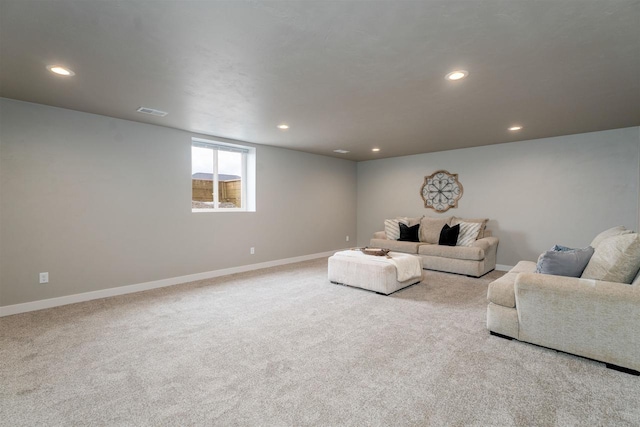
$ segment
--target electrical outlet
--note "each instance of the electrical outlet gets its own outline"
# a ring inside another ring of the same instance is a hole
[[[47,272],[43,272],[39,273],[39,282],[40,284],[44,284],[49,282],[49,273]]]
[[[350,238],[347,234],[346,239],[346,241],[349,242]]]
[[[252,247],[250,249],[250,254],[253,254],[251,255],[255,254],[255,249],[256,248]]]

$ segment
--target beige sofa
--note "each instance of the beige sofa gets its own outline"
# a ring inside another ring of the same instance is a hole
[[[497,248],[499,240],[491,235],[491,230],[485,230],[487,219],[466,219],[453,217],[439,218],[422,217],[409,219],[409,225],[420,223],[420,242],[410,242],[387,239],[385,231],[376,232],[370,242],[370,247],[384,248],[392,251],[413,254],[421,256],[424,269],[434,270],[465,275],[475,277],[479,277],[495,269]],[[469,246],[443,246],[437,244],[441,229],[445,224],[454,225],[463,221],[478,222],[483,223],[477,239]]]
[[[521,261],[505,275],[490,284],[488,290],[487,327],[492,334],[527,342],[607,363],[608,368],[618,369],[637,375],[640,370],[640,271],[626,283],[608,280],[612,275],[604,275],[603,281],[585,277],[587,271],[591,272],[596,268],[592,265],[603,250],[603,244],[594,240],[591,245],[596,250],[581,278],[559,276],[535,273],[536,262]],[[640,240],[636,235],[635,247],[627,250],[635,253],[628,261],[633,264],[633,258],[638,257]],[[616,263],[609,259],[607,268]]]

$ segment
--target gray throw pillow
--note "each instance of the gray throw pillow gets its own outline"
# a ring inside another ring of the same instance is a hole
[[[545,252],[539,257],[536,270],[537,273],[554,275],[572,277],[580,277],[594,253],[594,249],[590,246],[582,249],[571,249],[556,245],[552,250]]]

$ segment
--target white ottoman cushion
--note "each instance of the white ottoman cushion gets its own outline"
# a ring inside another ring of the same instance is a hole
[[[390,258],[366,255],[359,251],[351,250],[338,252],[328,259],[328,275],[331,282],[362,288],[387,295],[410,285],[420,282],[422,275],[422,267],[421,258],[413,255],[395,252],[389,252]]]

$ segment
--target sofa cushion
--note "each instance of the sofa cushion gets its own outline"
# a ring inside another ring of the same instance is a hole
[[[445,224],[446,225],[450,225],[451,217],[439,218],[423,217],[420,222],[420,241],[433,244],[437,244],[439,241],[440,234]]]
[[[460,229],[460,225],[456,225],[451,227],[447,224],[445,224],[440,233],[438,244],[448,246],[456,246],[457,241]]]
[[[640,236],[636,233],[631,234],[623,234],[607,238],[597,244],[594,254],[584,271],[581,277],[588,279],[602,280],[614,282],[630,284],[640,268]]]
[[[506,307],[515,307],[515,292],[514,287],[516,278],[518,273],[509,272],[489,284],[487,295],[489,301],[495,304]]]
[[[417,224],[413,226],[408,226],[403,223],[399,223],[400,232],[400,236],[398,239],[399,241],[420,242],[419,235],[419,229],[421,225]]]
[[[403,219],[388,219],[384,221],[384,227],[385,233],[387,238],[391,240],[398,240],[400,236],[400,232],[399,223],[401,222],[407,225],[407,221]]]
[[[460,218],[453,216],[455,217],[452,217],[450,225],[456,225],[462,222],[475,223],[479,223],[481,224],[480,229],[476,238],[477,239],[479,239],[485,237],[484,233],[488,219],[484,218],[478,219],[470,219]]]
[[[481,224],[475,223],[462,222],[458,224],[460,227],[460,233],[459,233],[456,245],[459,246],[470,246],[476,241],[479,231],[481,227]]]
[[[400,220],[409,226],[412,226],[420,223],[420,222],[423,217],[396,217],[396,219]]]
[[[540,255],[536,269],[536,273],[572,277],[580,277],[592,256],[595,250],[590,246],[582,249],[572,249],[557,245],[550,250]]]
[[[449,246],[430,244],[423,244],[418,249],[418,254],[422,255],[437,256],[446,258],[450,258],[462,260],[468,260],[479,261],[485,258],[485,251],[481,247]]]
[[[376,231],[378,232],[374,232],[373,238],[376,239],[386,239],[386,235],[385,231]]]
[[[536,267],[536,263],[535,262],[527,261],[520,261],[508,272],[511,273],[520,273],[522,272],[531,273],[535,272]]]
[[[617,226],[606,230],[597,235],[593,240],[590,245],[592,247],[597,250],[598,245],[602,242],[608,238],[620,235],[629,234],[633,233],[633,231],[627,229],[623,226]]]
[[[415,254],[419,253],[418,252],[418,247],[424,243],[417,242],[411,242],[399,241],[384,239],[378,239],[374,238],[370,240],[370,247],[382,248],[389,249],[392,251]]]
[[[633,286],[639,286],[640,288],[640,268],[635,278],[633,280],[631,284]]]

